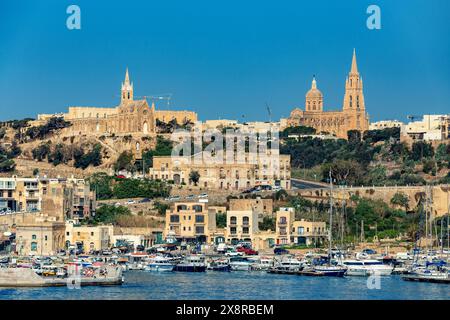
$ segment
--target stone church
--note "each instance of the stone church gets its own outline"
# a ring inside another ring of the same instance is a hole
[[[103,135],[107,134],[122,135],[148,135],[155,134],[156,130],[156,119],[166,123],[174,119],[180,124],[184,123],[188,121],[193,122],[197,121],[197,113],[189,111],[155,110],[154,102],[150,107],[146,99],[138,100],[134,100],[133,95],[133,84],[130,80],[128,69],[127,68],[124,81],[121,86],[121,99],[120,104],[116,107],[109,108],[95,107],[69,107],[68,113],[58,114],[42,114],[38,115],[38,120],[32,124],[36,125],[44,123],[51,117],[57,116],[62,117],[67,121],[71,122],[72,126],[66,129],[65,134],[82,135],[80,134],[95,135]]]
[[[287,120],[287,126],[307,126],[315,128],[317,133],[324,132],[337,136],[337,137],[347,139],[347,132],[350,130],[356,130],[363,132],[369,129],[369,120],[368,115],[365,110],[365,106],[363,90],[363,82],[358,71],[355,51],[354,49],[350,73],[346,80],[344,97],[342,111],[323,111],[323,95],[317,87],[317,82],[313,77],[311,89],[307,92],[305,102],[305,111],[298,108],[294,109]]]

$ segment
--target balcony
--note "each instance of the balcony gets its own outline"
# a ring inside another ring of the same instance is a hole
[[[279,220],[278,223],[280,225],[287,225],[287,221],[285,220]]]

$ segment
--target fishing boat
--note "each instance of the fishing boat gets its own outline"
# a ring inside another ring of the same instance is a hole
[[[226,259],[216,259],[218,260],[213,260],[208,263],[207,268],[209,270],[216,271],[227,272],[231,271],[231,267],[228,260]]]
[[[173,264],[171,259],[166,257],[158,256],[156,256],[149,259],[149,263],[144,267],[144,270],[148,271],[159,272],[168,272],[173,271],[174,267],[174,264]]]
[[[206,270],[206,265],[204,261],[204,256],[191,255],[190,256],[186,256],[180,263],[176,264],[175,265],[173,270],[175,271],[184,272],[205,272]]]

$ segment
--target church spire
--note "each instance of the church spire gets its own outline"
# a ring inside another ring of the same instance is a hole
[[[355,74],[359,73],[358,72],[356,56],[356,51],[354,47],[353,54],[351,68],[351,69],[350,73]]]
[[[128,66],[126,69],[125,79],[124,83],[127,84],[129,84],[130,83],[129,78]]]
[[[121,92],[121,103],[123,104],[133,100],[133,85],[130,81],[129,75],[128,68],[126,68],[126,72],[124,82],[122,83]]]

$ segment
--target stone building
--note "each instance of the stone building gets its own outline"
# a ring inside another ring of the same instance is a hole
[[[174,119],[179,123],[183,123],[188,121],[193,122],[197,121],[197,113],[189,111],[183,111],[155,110],[154,102],[149,106],[146,99],[134,100],[134,89],[127,68],[124,81],[121,86],[121,100],[119,106],[107,108],[99,107],[83,107],[77,106],[69,107],[68,113],[56,114],[38,114],[38,120],[31,123],[31,125],[39,125],[44,123],[50,118],[56,116],[62,117],[67,121],[71,122],[72,125],[64,130],[63,135],[108,135],[112,134],[117,135],[154,135],[156,132],[156,120],[158,119],[163,122],[168,122]]]
[[[368,115],[365,109],[365,104],[363,90],[363,81],[358,71],[355,50],[352,59],[351,69],[346,80],[344,97],[342,111],[324,111],[324,102],[323,95],[317,87],[317,82],[313,77],[311,89],[307,93],[305,99],[305,111],[298,108],[293,110],[286,122],[288,126],[307,126],[315,128],[318,133],[325,132],[332,134],[340,138],[347,139],[347,132],[351,130],[356,130],[363,132],[369,129],[369,124]]]
[[[227,243],[235,244],[241,241],[252,242],[255,235],[259,232],[258,223],[258,215],[256,211],[250,210],[228,210],[227,213],[227,222],[226,231],[225,235]]]
[[[105,250],[109,248],[112,244],[112,238],[114,230],[112,225],[91,226],[81,225],[77,225],[75,221],[70,220],[65,223],[65,248],[69,248],[70,246],[74,246],[76,248],[83,248],[84,252],[87,253],[94,250],[96,251]]]
[[[248,161],[244,163],[212,163],[204,161],[197,162],[192,158],[180,156],[176,157],[166,156],[153,156],[153,165],[149,172],[150,179],[159,179],[168,181],[172,181],[177,185],[181,184],[192,185],[189,176],[192,171],[197,171],[200,176],[198,186],[208,189],[216,189],[235,190],[244,189],[259,185],[278,185],[285,189],[290,189],[291,185],[290,181],[291,177],[290,162],[290,155],[279,155],[279,166],[274,170],[270,169],[270,164],[266,163],[262,160],[255,163]]]
[[[47,218],[38,218],[31,222],[25,222],[17,225],[16,230],[16,250],[19,255],[36,255],[40,256],[47,255],[54,255],[60,250],[64,249],[64,238],[65,226],[64,222],[52,220]]]
[[[264,217],[264,216],[268,216],[273,217],[273,200],[270,198],[264,199],[260,197],[256,197],[255,199],[229,199],[229,210],[235,211],[246,210],[252,210],[258,213],[258,222],[262,222]]]

